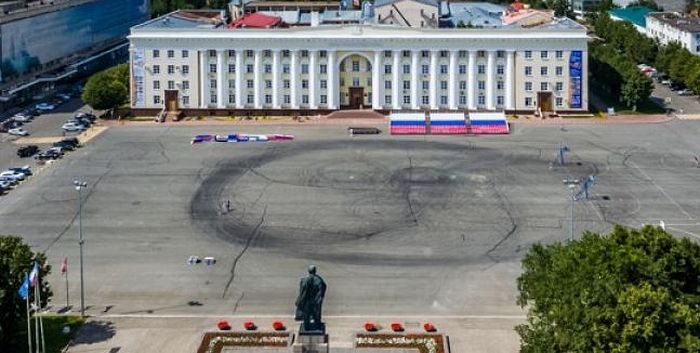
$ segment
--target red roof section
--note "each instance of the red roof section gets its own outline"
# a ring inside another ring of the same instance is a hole
[[[267,28],[276,27],[283,23],[280,17],[271,16],[259,13],[250,13],[245,15],[228,25],[228,28]]]

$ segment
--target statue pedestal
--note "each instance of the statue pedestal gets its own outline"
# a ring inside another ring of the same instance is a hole
[[[300,330],[297,337],[292,347],[293,349],[293,353],[329,353],[328,336],[325,332],[325,327],[324,330],[312,331],[304,331]]]

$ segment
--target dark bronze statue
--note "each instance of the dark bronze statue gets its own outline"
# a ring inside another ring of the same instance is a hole
[[[296,301],[296,308],[295,321],[303,321],[301,327],[301,331],[324,331],[324,326],[321,320],[322,312],[322,305],[326,290],[326,285],[323,279],[316,274],[316,266],[310,265],[308,269],[308,275],[300,280],[300,288],[298,297]]]

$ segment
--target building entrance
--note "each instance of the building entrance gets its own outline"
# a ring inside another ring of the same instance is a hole
[[[364,56],[357,54],[353,54],[344,58],[339,65],[339,101],[341,109],[360,109],[372,106],[372,96],[371,92],[372,88],[372,67],[370,61]]]

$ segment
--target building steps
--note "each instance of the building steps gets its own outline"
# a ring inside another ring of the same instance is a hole
[[[382,114],[379,113],[372,110],[339,110],[329,114],[324,117],[327,119],[385,119],[386,117]]]

